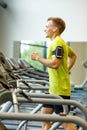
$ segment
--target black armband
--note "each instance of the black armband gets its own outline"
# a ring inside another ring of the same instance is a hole
[[[63,52],[63,47],[59,46],[57,46],[55,51],[54,51],[51,53],[57,57],[55,58],[60,58],[60,60],[63,56],[64,50]]]
[[[56,57],[58,58],[62,58],[63,56],[63,52],[64,54],[63,49],[63,47],[59,46],[57,46],[56,49]]]

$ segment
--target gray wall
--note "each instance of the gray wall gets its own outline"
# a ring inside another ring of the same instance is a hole
[[[74,43],[76,42],[71,42],[70,46],[71,44],[71,46],[74,50],[77,56],[77,59],[75,64],[71,71],[71,78],[72,84],[80,84],[86,79],[87,75],[87,68],[84,68],[83,65],[84,62],[87,61],[87,42],[78,42]]]

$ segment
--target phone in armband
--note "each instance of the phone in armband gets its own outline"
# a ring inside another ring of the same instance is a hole
[[[56,51],[56,57],[58,58],[62,58],[63,56],[63,48],[61,46],[57,46]]]

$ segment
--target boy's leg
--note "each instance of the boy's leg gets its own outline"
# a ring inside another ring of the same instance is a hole
[[[77,129],[73,123],[63,123],[62,125],[64,129],[65,130],[77,130]]]
[[[42,107],[41,112],[41,114],[52,114],[53,112],[53,108]],[[49,130],[51,127],[51,122],[44,122],[46,121],[42,122],[42,130]]]

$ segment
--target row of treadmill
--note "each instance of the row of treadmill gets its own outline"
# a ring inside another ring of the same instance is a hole
[[[48,130],[63,130],[62,126],[61,128],[61,123],[64,122],[70,122],[74,123],[77,127],[78,130],[87,130],[87,91],[86,89],[80,90],[82,89],[76,89],[73,87],[71,94],[71,100],[65,100],[63,99],[59,96],[48,94],[49,84],[49,76],[47,72],[38,69],[34,67],[24,59],[20,58],[19,58],[17,62],[14,58],[6,58],[2,52],[0,52],[0,130],[41,130],[41,122],[44,121],[51,121],[52,123],[52,127]],[[64,110],[66,114],[62,115],[57,115],[54,113],[50,115],[46,114],[42,115],[40,111],[41,111],[42,106],[44,103],[51,104],[62,104]],[[71,109],[69,113],[68,112],[68,105],[70,105]]]

